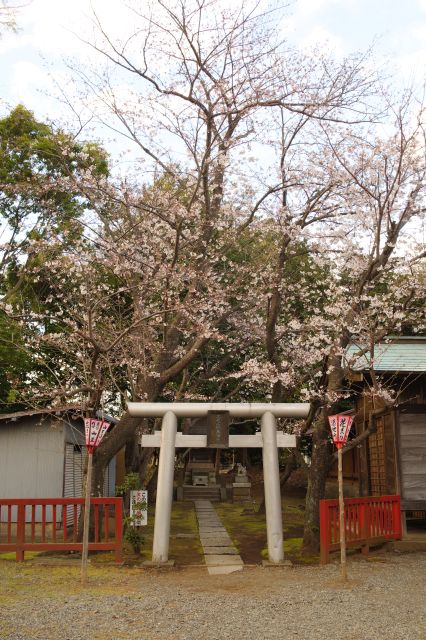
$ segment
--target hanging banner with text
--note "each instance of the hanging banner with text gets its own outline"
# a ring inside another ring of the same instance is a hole
[[[92,454],[94,450],[99,445],[110,425],[110,423],[102,420],[90,418],[84,418],[85,432],[85,443],[87,448]]]
[[[329,421],[333,442],[338,448],[347,442],[350,430],[352,425],[353,419],[352,417],[347,415],[338,414],[327,417]]]

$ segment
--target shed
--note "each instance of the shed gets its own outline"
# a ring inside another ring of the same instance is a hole
[[[367,350],[360,358],[355,355],[360,349],[354,344],[348,349],[347,356],[351,372],[357,374],[352,386],[359,391],[356,403],[356,429],[358,435],[367,429],[371,421],[376,431],[359,447],[359,479],[361,495],[401,495],[401,505],[404,513],[422,511],[426,511],[426,337],[393,337],[375,346],[373,360]],[[367,397],[362,395],[363,388],[371,384],[371,366],[382,382],[398,392],[397,403],[391,408],[375,404]]]
[[[0,414],[0,498],[37,498],[82,497],[83,493],[82,481],[86,450],[84,443],[84,423],[80,413],[71,406],[53,410],[49,409],[17,412],[10,414]],[[114,458],[107,467],[103,492],[105,496],[115,496],[115,476],[116,462]]]

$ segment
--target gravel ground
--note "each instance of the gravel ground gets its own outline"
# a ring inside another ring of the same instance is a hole
[[[204,568],[161,570],[143,570],[134,568],[90,567],[89,584],[85,590],[79,586],[79,567],[58,567],[0,562],[0,638],[14,640],[50,639],[61,640],[118,640],[124,639],[153,640],[219,640],[231,638],[282,640],[338,640],[426,640],[426,553],[401,555],[389,553],[367,560],[355,559],[348,564],[350,580],[345,587],[339,581],[339,567],[335,564],[322,567],[245,568],[243,572],[226,576],[209,576]]]

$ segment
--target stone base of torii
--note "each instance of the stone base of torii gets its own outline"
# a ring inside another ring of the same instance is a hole
[[[211,412],[228,412],[230,417],[261,418],[261,432],[253,435],[229,435],[229,447],[262,448],[268,552],[270,563],[280,563],[284,560],[281,497],[278,457],[278,447],[296,447],[296,437],[277,431],[276,418],[306,418],[309,411],[309,403],[174,403],[135,402],[127,404],[130,416],[163,418],[161,432],[143,435],[141,445],[145,447],[160,447],[152,561],[156,563],[168,562],[170,526],[173,492],[175,453],[176,447],[189,448],[201,448],[207,446],[207,435],[186,435],[177,432],[177,418],[192,418],[202,417]]]

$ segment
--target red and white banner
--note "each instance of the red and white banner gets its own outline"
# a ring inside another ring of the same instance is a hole
[[[347,415],[338,414],[328,417],[333,441],[336,445],[336,446],[340,447],[347,442],[350,430],[353,422],[353,418]]]
[[[99,445],[108,429],[110,425],[110,423],[103,421],[102,422],[101,427],[100,427],[95,445],[95,446],[99,446]]]
[[[100,443],[110,425],[111,424],[102,420],[90,418],[84,418],[85,430],[85,442],[88,449],[93,452],[93,451]]]

